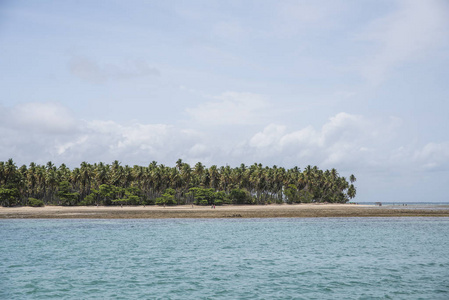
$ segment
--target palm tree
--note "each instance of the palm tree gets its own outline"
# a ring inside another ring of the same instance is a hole
[[[71,170],[63,163],[58,169],[51,161],[44,165],[38,165],[32,162],[28,168],[24,165],[18,168],[11,158],[6,162],[0,161],[0,188],[6,188],[10,186],[16,189],[23,204],[30,197],[43,199],[45,203],[56,203],[59,187],[81,197],[77,200],[75,195],[69,204],[76,204],[78,200],[84,200],[94,189],[98,191],[102,185],[108,184],[114,191],[116,186],[123,195],[124,189],[137,188],[146,198],[153,199],[162,195],[168,187],[175,190],[175,198],[185,204],[187,193],[191,187],[211,188],[216,192],[220,191],[229,195],[233,189],[246,189],[253,198],[260,204],[270,201],[283,201],[285,191],[295,185],[297,192],[305,191],[311,193],[315,202],[346,202],[356,196],[356,189],[353,183],[357,180],[354,175],[349,176],[350,185],[345,177],[340,176],[335,168],[323,171],[316,166],[307,166],[302,173],[299,167],[287,169],[274,165],[272,168],[256,163],[248,167],[243,163],[238,167],[232,168],[228,165],[219,167],[212,165],[209,169],[200,162],[196,163],[194,168],[178,159],[174,168],[153,161],[147,167],[122,165],[116,160],[110,166],[101,162],[93,165],[83,161],[80,166]]]
[[[93,172],[94,174],[95,184],[95,188],[98,189],[100,185],[106,184],[109,180],[109,165],[105,165],[104,163],[100,162],[100,163],[96,165]]]
[[[347,194],[350,199],[353,199],[356,195],[356,189],[353,184],[351,184],[348,189]]]
[[[13,179],[17,169],[16,165],[11,157],[6,163],[3,168],[3,170],[4,184],[6,185],[10,179]]]
[[[219,189],[220,183],[220,175],[218,169],[216,165],[212,165],[208,170],[209,171],[210,185],[208,185],[216,191]]]
[[[350,182],[352,183],[356,182],[357,179],[356,178],[352,173],[349,178]]]
[[[52,203],[54,200],[54,196],[56,192],[56,188],[57,188],[59,182],[57,176],[57,174],[55,168],[51,167],[53,168],[49,168],[46,174],[46,184],[48,187],[47,192],[46,190],[47,201],[45,202],[49,202]]]
[[[205,168],[203,164],[201,162],[197,162],[195,165],[194,170],[193,172],[196,177],[194,178],[196,187],[197,186],[201,186],[203,183],[203,176],[205,172]]]

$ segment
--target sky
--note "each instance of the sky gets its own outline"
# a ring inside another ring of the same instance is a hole
[[[449,202],[449,2],[444,0],[284,1],[139,1],[18,1],[0,0],[0,162],[13,158],[17,165],[49,162],[76,167],[83,161],[91,163],[120,161],[122,165],[148,165],[152,160],[172,167],[179,158],[193,166],[198,160],[207,166],[261,163],[265,166],[299,167],[316,166],[323,170],[335,168],[346,178],[353,173],[357,178],[357,201],[408,201]]]

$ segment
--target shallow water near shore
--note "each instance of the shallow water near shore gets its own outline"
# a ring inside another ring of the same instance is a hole
[[[87,299],[91,298],[118,299],[138,298],[145,299],[449,299],[449,218],[409,218],[400,218],[222,219],[97,220],[93,219],[12,220],[0,220],[0,299]]]
[[[382,203],[382,207],[388,209],[413,209],[418,210],[416,209],[429,210],[449,210],[449,203],[447,202],[380,202]],[[365,205],[370,205],[375,206],[377,207],[376,203],[380,203],[378,202],[360,202],[360,204]]]

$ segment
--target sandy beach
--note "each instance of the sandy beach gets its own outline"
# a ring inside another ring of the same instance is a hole
[[[32,207],[14,207],[10,208],[0,207],[0,219],[18,219],[29,218],[48,219],[53,218],[64,219],[71,218],[76,219],[80,218],[103,219],[126,219],[149,218],[155,219],[166,218],[277,218],[281,217],[294,218],[325,217],[435,217],[449,217],[449,209],[416,209],[381,207],[366,205],[340,204],[307,204],[289,205],[285,204],[283,205],[275,205],[253,206],[246,205],[238,206],[233,205],[225,206],[217,206],[214,210],[209,206],[196,206],[192,207],[191,205],[168,207],[150,206],[125,206],[122,208],[119,206],[101,206],[97,207],[93,206],[76,206],[72,207],[50,206],[36,208]]]

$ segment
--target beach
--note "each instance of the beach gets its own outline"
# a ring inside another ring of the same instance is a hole
[[[303,218],[326,217],[449,217],[449,209],[442,209],[422,208],[414,209],[385,206],[381,207],[369,205],[341,204],[302,204],[290,205],[286,204],[278,205],[234,205],[216,206],[214,210],[209,206],[196,206],[186,205],[162,207],[158,206],[98,206],[56,206],[34,207],[0,207],[0,219],[152,219],[175,218]]]

